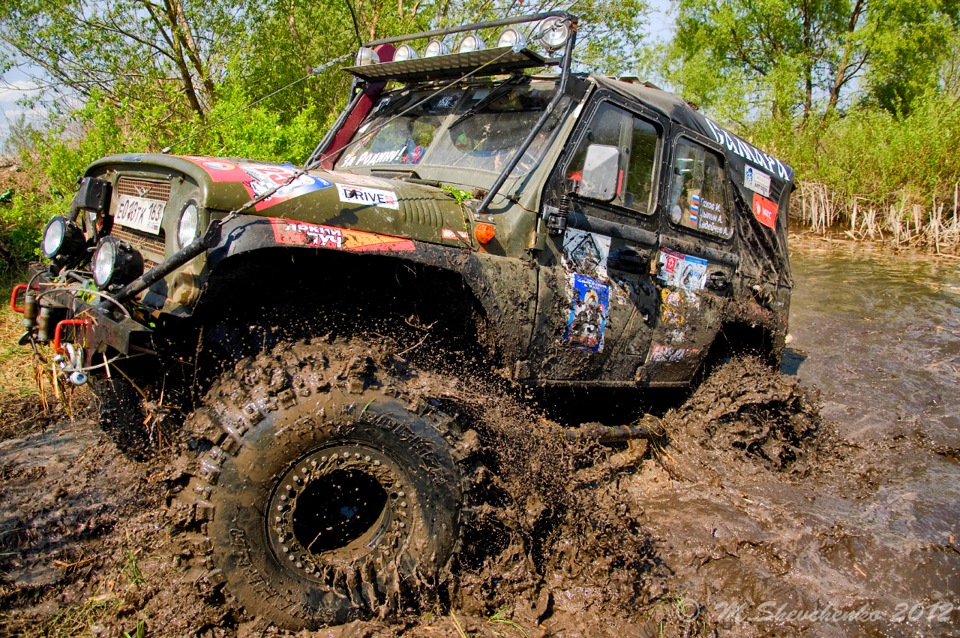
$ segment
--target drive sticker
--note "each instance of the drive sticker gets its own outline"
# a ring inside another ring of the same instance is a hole
[[[572,228],[567,228],[563,241],[563,254],[567,267],[594,277],[603,279],[607,277],[607,263],[609,255],[611,241],[611,237]]]
[[[416,250],[413,240],[361,231],[275,218],[270,218],[275,241],[279,244],[337,249],[352,252],[408,252]]]
[[[659,263],[659,278],[663,285],[684,289],[690,291],[702,290],[705,284],[708,261],[704,259],[665,249],[661,249]]]
[[[664,345],[653,345],[647,357],[647,362],[678,362],[695,357],[700,353],[700,348],[680,348]]]
[[[564,336],[569,345],[581,348],[587,351],[598,352],[602,351],[604,338],[604,331],[609,301],[609,287],[601,282],[586,276],[574,273],[573,278],[573,307],[568,317],[567,326]]]
[[[326,188],[332,185],[329,181],[309,173],[298,176],[299,170],[291,164],[277,165],[240,162],[234,163],[218,158],[187,156],[179,156],[202,167],[214,182],[226,182],[241,183],[251,198],[259,197],[279,186],[278,190],[254,206],[255,210],[260,211],[280,203],[307,193]]]
[[[689,220],[692,224],[697,224],[699,216],[700,208],[700,196],[697,194],[692,194],[691,197]]]
[[[399,210],[399,205],[397,197],[395,193],[391,191],[369,188],[361,186],[351,185],[337,184],[340,201],[347,203],[365,205],[370,205]]]
[[[776,220],[778,212],[778,205],[774,202],[760,195],[755,193],[753,197],[753,213],[757,220],[763,225],[772,229],[776,229]]]
[[[749,189],[765,197],[769,197],[770,193],[771,176],[764,172],[751,166],[747,165],[745,169],[744,186]]]

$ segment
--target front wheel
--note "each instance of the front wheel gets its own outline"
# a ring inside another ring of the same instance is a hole
[[[458,538],[460,525],[461,479],[439,415],[413,412],[399,396],[408,375],[385,369],[373,376],[371,360],[354,348],[295,344],[241,363],[211,388],[205,406],[189,419],[194,428],[224,431],[225,437],[200,457],[198,475],[204,479],[191,487],[198,519],[206,519],[215,564],[222,570],[229,591],[252,613],[294,630],[343,623],[359,617],[392,615],[438,595]]]

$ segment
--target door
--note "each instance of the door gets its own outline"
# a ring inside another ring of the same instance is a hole
[[[657,292],[650,277],[650,265],[657,249],[659,181],[665,122],[654,114],[604,95],[596,96],[551,175],[544,196],[542,232],[548,235],[537,261],[541,264],[537,324],[533,337],[531,368],[540,380],[632,385],[646,356],[657,311]]]
[[[684,385],[693,377],[718,333],[738,263],[735,247],[733,201],[722,152],[710,141],[685,130],[673,141],[667,194],[662,211],[660,242],[652,268],[659,306],[651,342],[641,377],[644,384],[654,386]]]

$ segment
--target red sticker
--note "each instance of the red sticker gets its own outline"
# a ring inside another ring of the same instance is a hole
[[[275,241],[280,244],[339,249],[351,252],[407,252],[417,250],[412,240],[361,231],[275,218],[270,218]]]
[[[772,229],[776,229],[776,220],[778,212],[778,205],[774,202],[760,195],[755,193],[753,197],[753,212],[757,220],[763,225]]]

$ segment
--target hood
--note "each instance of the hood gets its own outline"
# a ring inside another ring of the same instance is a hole
[[[316,169],[309,171],[244,213],[274,218],[360,230],[440,244],[462,245],[469,223],[464,210],[449,193],[437,188],[399,181]],[[236,209],[294,176],[300,170],[291,164],[278,164],[235,158],[140,154],[112,156],[93,162],[87,174],[135,174],[139,177],[160,171],[166,179],[175,179],[180,174],[198,186],[200,203],[208,210],[226,212]]]

